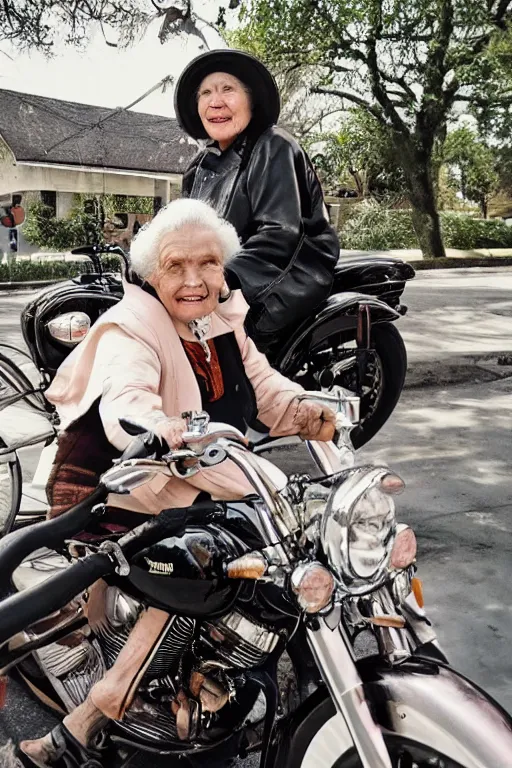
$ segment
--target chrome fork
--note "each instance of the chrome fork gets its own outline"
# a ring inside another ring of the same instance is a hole
[[[338,606],[328,617],[316,619],[307,630],[308,642],[320,672],[328,688],[337,710],[343,716],[362,764],[363,768],[393,768],[391,760],[380,729],[374,721],[364,694],[363,684],[358,672],[348,637],[340,619],[341,613]]]

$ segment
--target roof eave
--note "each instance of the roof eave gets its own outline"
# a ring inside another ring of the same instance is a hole
[[[183,173],[182,171],[163,171],[159,172],[136,169],[129,169],[113,168],[101,166],[87,166],[76,164],[53,163],[27,159],[21,160],[16,159],[17,165],[42,167],[47,168],[70,171],[78,171],[88,173],[104,173],[118,175],[124,175],[174,181],[179,182]]]

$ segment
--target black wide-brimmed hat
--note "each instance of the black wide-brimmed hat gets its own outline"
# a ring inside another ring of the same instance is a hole
[[[280,100],[278,88],[272,75],[259,59],[245,52],[231,49],[220,49],[206,52],[189,63],[180,76],[175,89],[174,104],[177,120],[186,133],[193,138],[202,139],[209,138],[198,114],[197,97],[198,88],[205,77],[215,72],[224,72],[236,77],[250,89],[252,96],[253,117],[263,128],[276,123],[280,112]]]

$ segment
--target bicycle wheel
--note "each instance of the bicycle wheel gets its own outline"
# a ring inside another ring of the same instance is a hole
[[[0,537],[2,537],[11,531],[20,508],[22,492],[22,472],[20,462],[16,451],[4,456],[0,455]],[[0,437],[0,450],[7,448],[5,441]]]

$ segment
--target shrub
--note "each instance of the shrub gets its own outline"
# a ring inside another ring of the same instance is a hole
[[[22,231],[25,238],[31,244],[43,249],[60,250],[66,250],[87,243],[103,241],[103,235],[94,216],[87,214],[82,209],[75,209],[70,218],[64,219],[57,219],[54,215],[52,208],[40,202],[29,205],[27,219]]]
[[[501,219],[481,219],[457,213],[442,213],[441,217],[444,240],[446,247],[450,247],[469,250],[483,248],[505,248],[512,247],[512,228],[507,226]]]
[[[418,242],[412,224],[410,210],[396,210],[383,208],[375,204],[365,202],[355,208],[352,215],[345,224],[340,233],[341,246],[346,249],[379,250],[409,248],[418,248]],[[445,246],[466,250],[485,248],[512,248],[512,228],[507,226],[503,221],[495,219],[485,220],[460,213],[442,212],[440,216]]]
[[[16,261],[9,264],[0,264],[0,282],[19,282],[45,280],[57,280],[75,277],[81,274],[93,272],[92,262],[77,262],[51,261],[40,262]],[[119,272],[120,266],[118,257],[103,257],[102,261],[104,272]]]
[[[375,204],[363,202],[358,208],[354,207],[352,216],[348,220],[340,234],[342,248],[359,250],[382,250],[394,248],[416,248],[418,245],[412,224],[410,212],[405,210],[395,210],[383,208]]]

